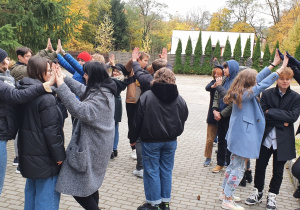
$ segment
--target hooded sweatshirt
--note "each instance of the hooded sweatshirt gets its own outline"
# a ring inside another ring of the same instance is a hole
[[[225,81],[222,86],[227,90],[229,89],[231,85],[239,71],[239,65],[237,61],[233,60],[230,60],[225,62],[228,64],[229,71],[229,75],[225,80]],[[219,110],[221,111],[228,105],[223,102],[223,97],[222,99],[221,97],[220,102]]]

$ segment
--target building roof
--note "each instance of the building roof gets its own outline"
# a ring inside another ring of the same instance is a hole
[[[206,44],[210,36],[213,48],[216,44],[219,39],[220,46],[224,48],[226,43],[227,37],[229,37],[229,42],[230,40],[232,55],[234,50],[234,49],[237,39],[240,34],[241,38],[241,42],[242,52],[243,53],[246,42],[250,35],[251,46],[255,46],[254,45],[254,33],[249,33],[229,32],[207,31],[202,31],[202,50],[204,55],[204,53]],[[182,45],[182,54],[185,54],[185,50],[189,36],[191,37],[192,44],[193,50],[193,54],[199,35],[199,31],[191,31],[177,30],[173,30],[172,39],[171,50],[170,54],[175,54],[176,52],[177,47],[179,39],[181,39]],[[251,47],[251,53],[252,55],[253,48],[254,47]]]

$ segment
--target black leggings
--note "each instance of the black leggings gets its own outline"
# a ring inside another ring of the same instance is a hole
[[[99,202],[99,194],[98,189],[96,192],[89,196],[85,197],[81,197],[73,196],[74,198],[84,209],[89,210],[99,210],[98,204]]]

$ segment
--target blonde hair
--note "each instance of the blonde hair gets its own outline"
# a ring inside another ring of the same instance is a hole
[[[256,81],[257,71],[253,69],[245,69],[238,74],[231,85],[223,99],[224,103],[228,104],[232,102],[236,104],[239,108],[242,108],[242,100],[243,94],[245,91],[249,91],[249,95],[252,91],[253,90],[249,90],[256,84]]]
[[[162,83],[175,84],[175,80],[176,81],[174,73],[169,69],[165,67],[162,68],[156,71],[154,75],[154,79],[151,83],[151,85],[155,84],[156,83]]]
[[[98,53],[94,53],[92,56],[92,59],[95,61],[97,61],[101,63],[105,63],[105,61],[104,56]]]
[[[294,74],[293,70],[289,67],[285,67],[282,71],[280,75],[279,76],[279,77],[283,77],[291,79],[292,77],[293,79]]]

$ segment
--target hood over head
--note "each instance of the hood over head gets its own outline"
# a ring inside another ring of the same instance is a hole
[[[174,84],[162,83],[154,83],[151,88],[151,90],[156,97],[161,101],[165,103],[170,103],[174,101],[178,96],[179,95],[177,87],[178,86]]]

